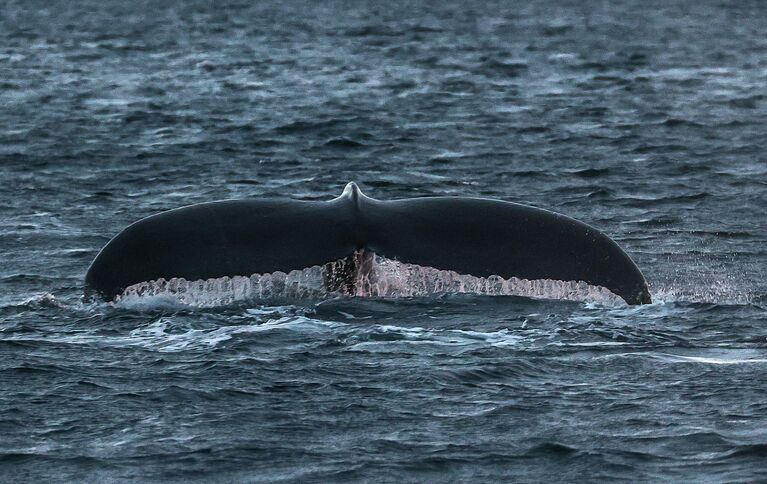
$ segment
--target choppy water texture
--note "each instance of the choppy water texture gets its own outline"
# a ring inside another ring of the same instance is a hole
[[[9,2],[0,6],[0,421],[0,480],[278,481],[577,480],[767,480],[767,284],[764,279],[767,232],[767,98],[767,8],[763,2],[482,2],[285,4],[261,2]],[[272,196],[322,200],[336,195],[350,179],[378,199],[443,194],[498,197],[560,211],[594,225],[618,240],[648,276],[655,303],[639,307],[470,295],[392,299],[288,300],[269,306],[246,300],[218,308],[180,308],[156,298],[129,305],[82,304],[83,274],[101,246],[120,229],[141,217],[185,204],[219,199]]]

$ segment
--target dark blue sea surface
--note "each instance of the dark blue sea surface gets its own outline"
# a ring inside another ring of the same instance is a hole
[[[180,481],[376,481],[764,481],[767,476],[767,6],[761,1],[327,2],[53,2],[8,0],[0,9],[0,481]],[[81,301],[84,273],[100,248],[122,228],[142,217],[183,205],[226,198],[273,197],[316,200],[337,196],[350,179],[377,198],[453,195],[494,197],[559,211],[596,226],[621,244],[647,276],[655,303],[635,307],[509,297],[451,296],[401,299],[349,298],[267,305],[255,300],[211,309],[169,307],[154,303],[128,307]]]

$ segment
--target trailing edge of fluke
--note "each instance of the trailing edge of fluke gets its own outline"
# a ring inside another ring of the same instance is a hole
[[[480,277],[495,275],[508,278],[578,281],[607,288],[630,304],[650,303],[651,299],[645,278],[629,256],[611,239],[593,227],[558,213],[515,203],[481,198],[435,197],[382,201],[365,196],[354,183],[349,183],[339,197],[326,201],[268,200],[231,200],[197,204],[168,211],[139,220],[115,236],[95,258],[86,275],[86,292],[111,300],[132,284],[175,277],[196,280],[297,270],[346,258],[361,249],[403,262]]]

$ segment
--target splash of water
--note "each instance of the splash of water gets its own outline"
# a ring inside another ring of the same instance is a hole
[[[394,298],[436,296],[450,294],[468,294],[498,296],[521,296],[535,298],[585,301],[608,305],[625,305],[622,299],[604,287],[590,285],[582,281],[534,280],[513,278],[506,279],[496,275],[480,277],[392,260],[364,251],[358,251],[353,256],[326,264],[293,271],[188,281],[182,278],[161,279],[139,283],[128,287],[114,302],[129,305],[148,298],[160,301],[198,307],[211,307],[225,305],[240,301],[255,300],[266,301],[280,299],[320,299],[337,296]]]

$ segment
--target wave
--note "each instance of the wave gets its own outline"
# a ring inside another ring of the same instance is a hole
[[[728,356],[727,352],[717,357],[693,356],[678,355],[662,353],[656,353],[648,356],[662,361],[672,363],[695,363],[711,365],[729,365],[752,364],[762,364],[767,363],[767,358],[763,357],[759,358],[738,357]]]
[[[614,353],[597,357],[601,359],[632,358],[638,358],[655,360],[662,363],[673,364],[677,363],[684,364],[723,365],[744,365],[763,364],[767,363],[767,353],[758,349],[730,348],[713,348],[699,347],[692,350],[696,354],[677,354],[668,352],[650,351],[638,351],[619,353]],[[575,343],[569,343],[570,347]]]
[[[280,318],[252,324],[238,325],[204,329],[187,329],[181,332],[174,332],[170,321],[160,320],[145,327],[138,328],[132,331],[127,338],[118,338],[113,342],[123,345],[138,346],[160,352],[175,352],[208,350],[217,347],[220,343],[230,340],[236,335],[250,333],[260,333],[281,330],[311,332],[328,330],[338,326],[345,326],[341,323],[317,320],[302,316],[285,316]]]
[[[61,343],[69,345],[93,345],[101,347],[135,347],[163,353],[211,351],[221,344],[243,334],[291,331],[303,333],[319,333],[346,326],[345,323],[313,319],[296,313],[291,306],[271,307],[269,312],[264,309],[247,309],[248,323],[221,326],[191,327],[187,325],[179,326],[172,317],[163,317],[147,325],[138,327],[123,335],[109,335],[97,330],[82,330],[54,333],[18,334],[3,338],[2,342],[19,342],[42,341],[49,343]],[[53,371],[56,367],[9,367],[4,370],[25,371]],[[264,317],[268,314],[275,317]]]
[[[531,344],[532,340],[529,335],[516,334],[511,330],[505,328],[495,331],[478,331],[455,329],[447,329],[416,327],[403,327],[391,325],[374,325],[356,337],[362,341],[356,342],[350,340],[349,350],[370,353],[420,353],[421,346],[442,347],[446,350],[453,348],[460,350],[473,347],[496,347],[500,348],[515,347],[525,344]]]

